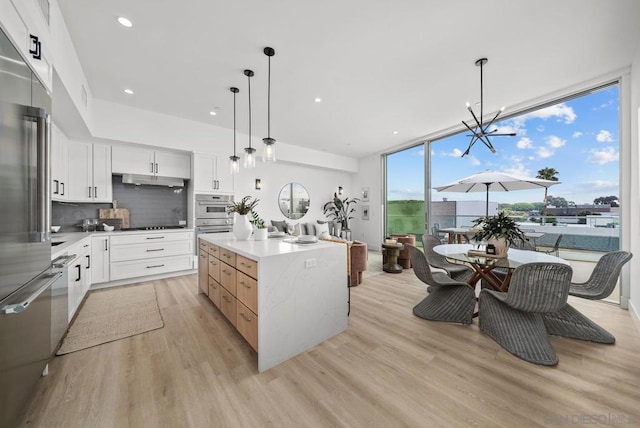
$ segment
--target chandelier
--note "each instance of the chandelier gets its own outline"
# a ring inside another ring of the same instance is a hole
[[[469,154],[470,150],[477,141],[481,141],[492,153],[497,153],[489,137],[506,136],[516,136],[516,133],[497,133],[498,129],[489,130],[496,120],[504,110],[504,106],[498,111],[488,123],[483,123],[483,116],[484,112],[483,107],[483,66],[488,62],[488,58],[482,58],[475,61],[475,65],[480,67],[480,111],[479,120],[468,101],[466,106],[473,118],[475,125],[471,126],[467,124],[464,120],[462,122],[465,126],[472,134],[470,134],[471,140],[468,147],[461,157],[463,157]]]

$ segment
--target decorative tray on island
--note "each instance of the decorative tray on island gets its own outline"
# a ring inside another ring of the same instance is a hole
[[[507,254],[502,255],[490,254],[486,253],[485,251],[477,250],[468,250],[467,255],[467,256],[476,257],[484,257],[498,259],[507,258]]]

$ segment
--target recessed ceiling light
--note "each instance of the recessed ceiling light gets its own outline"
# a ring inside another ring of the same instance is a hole
[[[397,131],[393,131],[393,134],[396,135],[400,132]]]
[[[319,103],[323,100],[322,99],[318,97],[313,100],[317,103]]]
[[[134,93],[134,91],[130,89],[124,89],[124,92],[129,95],[133,95]]]
[[[123,26],[129,28],[133,27],[133,25],[132,21],[127,18],[120,16],[121,17],[117,17],[117,21]]]
[[[208,113],[212,116],[214,116],[218,114],[214,111],[211,111]]]

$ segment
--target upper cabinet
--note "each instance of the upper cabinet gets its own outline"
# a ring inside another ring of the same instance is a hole
[[[49,9],[49,2],[0,0],[0,19],[1,27],[17,48],[46,88],[51,92],[52,86],[52,68],[49,42],[51,41],[48,19]],[[41,9],[40,4],[46,6]]]
[[[189,154],[141,148],[136,147],[114,146],[112,150],[112,172],[115,174],[127,174],[148,175],[166,177],[189,179],[191,175],[190,166],[190,158]]]
[[[69,163],[67,193],[68,201],[77,202],[112,202],[111,159],[111,146],[103,144],[74,141],[68,141],[68,165]]]
[[[234,184],[233,177],[230,172],[228,166],[228,158],[205,154],[196,153],[194,156],[194,188],[197,193],[234,193]]]
[[[68,141],[66,136],[53,124],[51,130],[51,181],[52,200],[57,201],[66,201],[68,198]]]

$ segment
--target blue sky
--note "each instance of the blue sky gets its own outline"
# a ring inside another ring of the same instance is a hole
[[[547,167],[554,168],[559,172],[558,179],[562,183],[549,188],[549,194],[580,204],[591,203],[599,196],[619,195],[619,89],[616,85],[588,95],[561,103],[496,124],[500,132],[517,132],[517,137],[495,137],[491,139],[496,151],[494,155],[482,143],[476,143],[468,156],[461,158],[471,138],[464,133],[433,142],[431,146],[431,187],[453,182],[478,172],[489,170],[501,171],[535,177],[538,170]],[[424,152],[422,146],[388,156],[388,196],[389,200],[408,199],[424,199]],[[493,192],[489,200],[502,203],[525,202],[541,202],[544,194],[542,190],[511,192]],[[484,200],[484,193],[468,193],[437,192],[432,190],[432,200]],[[461,104],[460,119],[471,123],[471,115]]]

